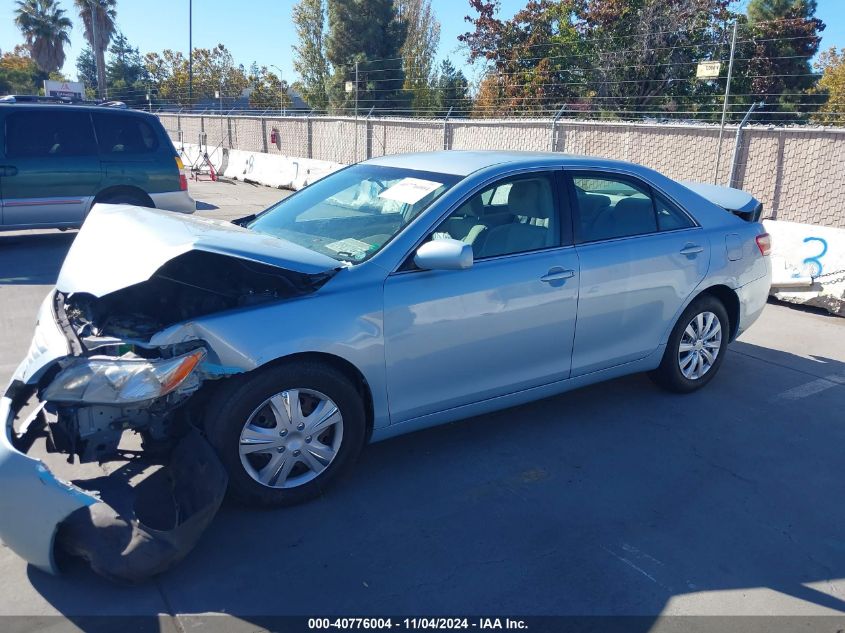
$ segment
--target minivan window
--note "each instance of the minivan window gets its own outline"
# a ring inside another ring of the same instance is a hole
[[[6,156],[10,158],[46,158],[76,157],[96,154],[96,146],[89,114],[85,112],[71,112],[51,109],[42,111],[33,111],[15,112],[6,117]]]
[[[120,155],[125,154],[140,154],[154,152],[158,147],[158,139],[153,127],[139,116],[129,116],[111,113],[95,113],[93,116],[100,152],[104,154]]]

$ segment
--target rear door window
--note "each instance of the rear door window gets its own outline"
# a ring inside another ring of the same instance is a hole
[[[10,158],[54,158],[87,156],[96,155],[96,146],[89,112],[71,112],[45,107],[44,111],[33,111],[15,112],[6,117],[6,155]]]
[[[579,210],[579,221],[577,225],[579,242],[590,242],[653,233],[658,231],[657,221],[649,187],[622,176],[600,173],[573,173],[573,182]]]
[[[153,127],[139,116],[129,116],[112,113],[97,113],[93,115],[100,153],[113,156],[142,154],[154,152],[158,147],[158,137]]]

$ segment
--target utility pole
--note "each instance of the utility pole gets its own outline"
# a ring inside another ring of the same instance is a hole
[[[358,153],[357,149],[358,143],[358,109],[359,83],[358,85],[359,77],[359,63],[356,59],[355,66],[355,84],[354,88],[355,100],[355,125],[354,148],[354,158],[353,162],[358,162]]]
[[[193,110],[193,83],[192,60],[192,0],[189,0],[189,39],[188,62],[189,85],[188,86],[188,98],[189,108]]]
[[[737,37],[737,26],[738,22],[734,20],[731,44],[729,64],[721,120],[717,149],[717,153],[713,177],[713,183],[716,184],[721,160],[721,150],[727,111],[730,93],[730,89],[734,59],[736,41]]]

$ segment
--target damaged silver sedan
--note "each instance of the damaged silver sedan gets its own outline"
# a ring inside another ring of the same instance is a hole
[[[248,504],[279,507],[311,499],[344,474],[367,442],[511,406],[630,373],[648,370],[657,383],[676,392],[689,392],[707,385],[724,361],[726,345],[760,316],[769,288],[768,237],[756,221],[730,213],[678,183],[640,166],[589,158],[498,152],[438,152],[376,159],[335,172],[258,215],[230,223],[129,206],[98,206],[92,211],[68,253],[57,282],[41,306],[31,347],[0,401],[6,432],[0,435],[0,536],[9,547],[38,568],[55,572],[57,551],[84,558],[98,574],[133,582],[160,572],[185,556],[214,517],[226,493]]]

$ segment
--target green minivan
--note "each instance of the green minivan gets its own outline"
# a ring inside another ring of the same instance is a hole
[[[117,106],[27,102],[20,98],[8,97],[0,99],[0,131],[2,138],[0,161],[0,230],[43,228],[75,228],[80,226],[94,203],[130,204],[188,213],[195,212],[196,204],[189,194],[181,160],[158,118],[150,114]]]

